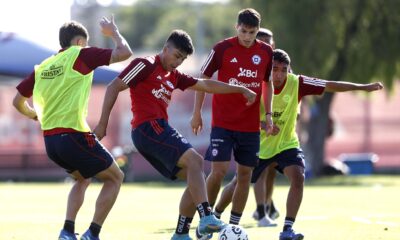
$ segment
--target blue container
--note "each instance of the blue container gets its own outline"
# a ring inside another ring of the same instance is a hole
[[[342,162],[348,166],[350,175],[369,175],[373,173],[374,171],[374,163],[378,161],[378,159],[379,159],[377,155],[373,153],[354,153],[352,154],[342,154],[338,157]]]

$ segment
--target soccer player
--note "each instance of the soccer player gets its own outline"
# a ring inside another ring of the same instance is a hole
[[[278,218],[279,214],[278,210],[276,208],[272,199],[273,188],[276,175],[275,164],[272,164],[266,168],[260,176],[260,180],[253,185],[257,208],[253,214],[253,218],[258,221],[258,226],[262,227],[275,226],[277,225],[274,219]],[[268,29],[264,28],[260,28],[257,34],[256,38],[269,44],[275,50],[275,43],[273,37],[273,33]],[[260,117],[263,121],[265,114],[264,107],[261,102],[261,106]],[[263,130],[260,136],[261,142],[266,137]],[[260,155],[266,149],[260,148]]]
[[[272,134],[266,134],[266,137],[262,138],[261,147],[263,150],[260,155],[260,160],[252,175],[252,182],[258,181],[261,174],[270,164],[277,163],[277,170],[285,175],[289,180],[290,186],[286,204],[286,215],[284,223],[283,230],[280,234],[280,240],[299,240],[305,237],[299,233],[296,234],[292,228],[302,200],[304,184],[304,170],[305,166],[304,158],[295,129],[298,110],[301,99],[307,95],[319,95],[325,92],[340,92],[358,90],[369,92],[383,89],[383,85],[379,82],[367,84],[360,84],[348,82],[343,82],[323,80],[289,73],[290,65],[290,59],[288,54],[284,50],[276,49],[273,55],[273,62],[272,79],[274,86],[274,102],[272,114],[274,123]],[[216,207],[218,209],[223,210],[228,206],[237,182],[236,176],[226,187]]]
[[[257,99],[254,105],[247,106],[241,97],[236,94],[222,95],[214,93],[212,103],[212,127],[209,146],[205,159],[211,162],[211,172],[207,178],[207,189],[210,205],[214,205],[223,180],[229,168],[232,150],[237,164],[237,172],[238,182],[233,197],[230,224],[239,224],[248,196],[252,170],[257,165],[260,140],[260,100],[262,91],[267,112],[266,117],[266,129],[272,129],[271,111],[273,87],[269,79],[272,66],[272,49],[270,45],[256,39],[256,35],[259,30],[261,18],[259,13],[255,9],[248,8],[239,11],[236,27],[237,36],[223,40],[216,44],[209,55],[201,70],[203,78],[210,78],[218,70],[218,80],[234,85],[246,86],[257,93]],[[201,111],[205,96],[204,92],[197,92],[191,124],[194,135],[201,131],[203,125]],[[219,209],[214,209],[217,217]]]
[[[102,33],[112,39],[115,45],[114,49],[105,49],[93,47],[86,47],[89,39],[88,33],[85,27],[76,21],[66,22],[59,30],[59,38],[61,49],[58,53],[45,60],[40,64],[36,66],[34,71],[17,86],[18,92],[15,97],[13,103],[17,110],[29,118],[40,122],[43,132],[46,150],[50,159],[63,168],[74,178],[75,182],[69,194],[65,222],[58,239],[63,240],[72,240],[77,239],[75,235],[75,220],[78,212],[83,203],[85,192],[92,178],[95,177],[104,183],[96,202],[94,215],[90,228],[82,235],[81,240],[99,239],[100,230],[118,195],[124,176],[111,155],[101,144],[92,132],[86,121],[87,110],[94,69],[103,65],[107,65],[127,59],[133,54],[126,40],[120,34],[112,16],[111,21],[104,17],[100,22]],[[33,107],[28,103],[28,99],[33,96]]]
[[[179,215],[177,227],[172,239],[176,240],[180,239],[185,240],[190,240],[189,233],[190,225],[197,208],[200,218],[198,229],[204,235],[221,230],[226,225],[214,216],[208,202],[203,169],[203,158],[196,152],[188,141],[176,130],[169,125],[168,120],[167,108],[171,100],[172,92],[177,89],[183,90],[188,89],[224,94],[231,93],[238,93],[243,94],[237,97],[241,98],[246,105],[250,105],[255,101],[256,95],[253,91],[241,86],[233,86],[217,81],[204,81],[184,74],[175,69],[194,51],[192,41],[189,35],[181,30],[174,30],[167,39],[161,52],[155,56],[135,59],[123,70],[121,74],[108,85],[104,100],[101,117],[97,126],[94,131],[101,140],[105,135],[111,110],[120,92],[129,88],[131,99],[133,118],[131,122],[132,128],[131,136],[134,144],[143,157],[148,161],[165,177],[173,180],[177,178],[187,180],[187,187],[182,196],[179,208]]]

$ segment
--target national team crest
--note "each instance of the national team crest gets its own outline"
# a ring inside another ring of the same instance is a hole
[[[168,80],[167,79],[166,84],[172,89],[174,89],[174,85]]]
[[[257,65],[260,64],[261,60],[261,57],[258,55],[254,55],[252,58],[252,60],[253,64]]]

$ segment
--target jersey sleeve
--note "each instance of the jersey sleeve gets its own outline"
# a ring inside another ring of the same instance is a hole
[[[214,73],[221,67],[222,63],[222,59],[224,50],[227,48],[227,44],[223,42],[221,44],[221,42],[217,44],[216,44],[207,57],[201,69],[201,73],[211,78]]]
[[[175,86],[183,91],[187,88],[192,86],[196,84],[198,80],[191,76],[185,74],[178,71],[177,72],[177,86]]]
[[[33,95],[33,91],[35,82],[35,74],[33,71],[32,73],[19,83],[16,88],[21,95],[27,98],[29,98]]]
[[[134,87],[141,81],[145,80],[151,73],[154,69],[154,65],[151,65],[148,60],[147,60],[143,58],[137,58],[133,60],[132,60],[130,64],[122,71],[118,77],[126,84],[130,87]]]
[[[272,63],[273,55],[273,51],[271,47],[271,46],[266,44],[266,50],[268,55],[268,59],[267,66],[265,74],[264,79],[265,82],[269,82],[271,80],[272,76],[271,77],[272,69]]]
[[[108,49],[93,47],[86,47],[88,48],[83,48],[80,52],[78,59],[84,63],[91,70],[93,70],[100,66],[109,66],[111,57],[113,49]]]
[[[313,78],[301,75],[299,77],[299,100],[303,97],[307,95],[320,95],[324,92],[326,85],[326,81],[321,79]]]

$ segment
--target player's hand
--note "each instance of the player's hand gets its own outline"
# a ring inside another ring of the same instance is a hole
[[[272,135],[273,131],[273,124],[272,117],[269,113],[267,116],[266,114],[265,129],[267,136],[270,135]]]
[[[106,130],[107,126],[100,124],[99,124],[94,128],[93,133],[98,139],[99,141],[106,136]]]
[[[203,127],[203,123],[201,113],[193,113],[190,123],[192,128],[192,132],[196,135],[198,135],[198,133],[200,133]]]
[[[256,93],[253,91],[247,88],[242,88],[244,89],[242,94],[244,95],[244,96],[247,100],[246,106],[250,106],[251,105],[255,102],[256,98]]]
[[[114,21],[114,15],[111,15],[111,19],[109,20],[108,18],[104,17],[101,19],[100,24],[101,30],[104,36],[110,37],[117,33],[118,31],[118,29]]]
[[[365,91],[370,92],[383,89],[384,88],[382,83],[380,82],[376,82],[374,83],[366,84],[364,88]]]

